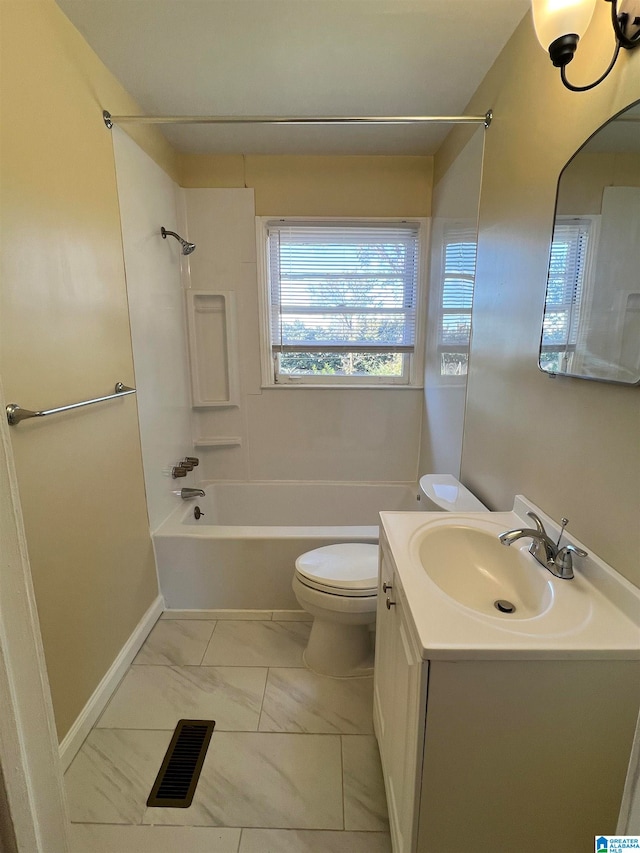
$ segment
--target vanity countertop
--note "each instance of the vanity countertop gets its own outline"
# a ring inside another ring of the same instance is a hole
[[[575,560],[575,577],[571,580],[557,579],[527,552],[531,539],[524,538],[510,548],[517,548],[525,572],[542,573],[531,578],[543,593],[542,604],[534,615],[500,613],[491,601],[483,611],[461,603],[448,595],[428,574],[419,559],[419,545],[427,535],[444,526],[496,534],[518,527],[532,527],[525,514],[531,509],[540,516],[550,537],[557,538],[559,526],[525,498],[517,496],[513,512],[465,513],[381,512],[381,523],[410,613],[423,659],[455,660],[460,659],[640,659],[640,590],[593,554]],[[440,572],[456,572],[455,560],[448,566],[440,554]],[[589,550],[569,534],[562,541]],[[480,559],[476,571],[485,572]]]

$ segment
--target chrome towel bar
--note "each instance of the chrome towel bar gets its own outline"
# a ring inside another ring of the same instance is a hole
[[[47,410],[33,411],[25,409],[14,403],[8,404],[6,407],[7,418],[9,425],[15,426],[21,421],[26,419],[42,417],[86,406],[116,398],[136,393],[136,389],[126,386],[119,381],[115,386],[114,393],[104,396],[67,405],[60,407]]]

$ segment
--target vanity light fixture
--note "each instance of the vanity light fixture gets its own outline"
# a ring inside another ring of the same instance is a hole
[[[577,86],[569,82],[566,77],[566,66],[573,58],[580,38],[586,30],[591,20],[597,0],[532,0],[533,19],[537,37],[542,47],[548,51],[553,65],[560,68],[561,81],[570,91],[586,91],[595,87],[607,77],[615,64],[621,47],[632,49],[640,44],[640,4],[634,0],[603,0],[611,3],[612,23],[616,40],[616,45],[612,59],[607,69],[599,78],[589,85]]]

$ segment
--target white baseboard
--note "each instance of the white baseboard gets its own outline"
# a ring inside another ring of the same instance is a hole
[[[162,616],[162,620],[227,620],[298,621],[313,621],[313,617],[304,610],[274,610],[228,609],[166,609]]]
[[[148,609],[71,727],[59,746],[60,760],[63,773],[67,769],[108,702],[151,630],[164,610],[164,599],[159,595]]]

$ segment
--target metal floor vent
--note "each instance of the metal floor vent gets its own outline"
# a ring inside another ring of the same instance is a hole
[[[191,805],[202,767],[215,725],[215,721],[199,720],[179,720],[147,802],[147,807],[162,807],[187,808]]]

